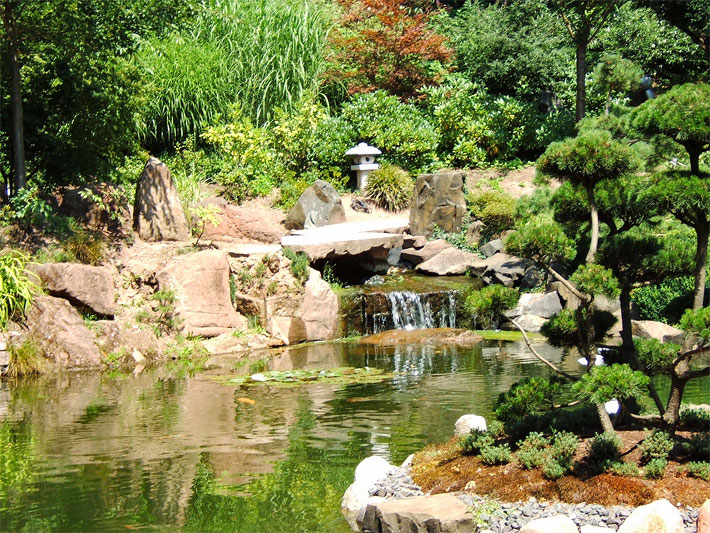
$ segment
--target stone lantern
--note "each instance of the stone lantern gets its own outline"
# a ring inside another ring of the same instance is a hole
[[[353,156],[355,164],[351,165],[351,170],[356,170],[357,182],[357,187],[360,191],[364,191],[367,185],[368,176],[371,171],[379,168],[379,164],[375,163],[375,156],[381,154],[380,150],[363,142],[348,150],[345,154],[347,156]]]

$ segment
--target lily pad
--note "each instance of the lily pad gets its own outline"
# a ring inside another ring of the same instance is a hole
[[[392,373],[386,373],[381,369],[365,367],[365,368],[341,367],[331,369],[311,370],[267,371],[252,375],[235,376],[225,381],[228,384],[242,387],[269,386],[291,387],[317,383],[326,384],[372,383],[390,379],[396,375]]]

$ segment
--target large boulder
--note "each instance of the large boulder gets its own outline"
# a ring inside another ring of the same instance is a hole
[[[651,321],[632,320],[632,332],[634,336],[641,338],[653,338],[665,343],[673,342],[682,344],[684,336],[684,332],[677,328],[668,325],[661,322]]]
[[[188,335],[211,337],[219,335],[233,329],[244,329],[248,326],[246,319],[235,311],[231,303],[229,281],[230,269],[226,253],[219,251],[209,250],[179,257],[157,274],[159,289],[174,291],[176,299],[175,308],[175,315],[179,320],[181,329]]]
[[[322,180],[318,180],[302,193],[297,202],[288,213],[285,223],[287,229],[307,229],[345,222],[346,218],[342,202],[335,188],[329,183]]]
[[[26,322],[29,334],[39,341],[46,356],[54,360],[57,365],[64,368],[86,368],[100,366],[102,362],[101,355],[96,343],[95,334],[87,328],[82,318],[69,302],[63,299],[51,296],[41,295],[36,298],[27,315]]]
[[[533,264],[532,262],[502,253],[496,253],[496,254],[483,260],[479,259],[471,265],[468,271],[471,274],[480,277],[487,284],[501,284],[508,287],[520,286],[523,278]]]
[[[190,239],[190,233],[187,221],[170,172],[167,166],[157,158],[151,157],[147,162],[138,182],[135,198],[134,209],[134,228],[142,240],[149,241],[161,241],[165,240],[180,241]]]
[[[355,472],[354,481],[346,490],[341,501],[341,510],[347,520],[353,529],[357,530],[357,518],[362,507],[365,506],[370,498],[370,490],[375,488],[376,484],[380,481],[384,480],[390,472],[393,472],[396,468],[383,458],[376,456],[370,456],[361,461],[356,468]]]
[[[697,524],[697,533],[710,533],[710,500],[706,500],[700,508],[698,513]]]
[[[322,279],[320,272],[311,268],[309,278],[305,286],[305,292],[303,301],[299,309],[298,314],[304,325],[306,336],[306,340],[311,341],[334,339],[338,333],[339,299],[327,282]]]
[[[361,530],[376,533],[398,533],[421,532],[454,533],[472,533],[477,531],[477,526],[466,504],[451,494],[438,494],[404,499],[373,502],[368,503],[360,524]]]
[[[500,239],[495,239],[488,242],[480,247],[480,252],[484,254],[487,257],[491,257],[497,253],[502,252],[504,248],[503,241]]]
[[[684,530],[683,520],[681,515],[677,508],[666,499],[661,499],[635,509],[618,529],[618,533],[682,533]]]
[[[101,230],[118,231],[122,229],[123,224],[131,219],[131,207],[127,199],[123,188],[103,183],[80,186],[71,186],[61,189],[57,195],[59,213],[79,220],[92,230]]]
[[[260,210],[252,208],[230,205],[220,205],[217,217],[220,223],[215,226],[208,222],[205,226],[202,239],[206,241],[248,242],[278,243],[285,232],[281,226],[267,221]]]
[[[39,277],[43,286],[50,295],[62,298],[79,307],[86,308],[100,316],[107,317],[113,316],[115,311],[115,289],[113,277],[109,269],[99,266],[93,266],[75,263],[50,263],[32,265],[28,268]]]
[[[551,292],[549,293],[528,293],[521,295],[516,308],[505,312],[505,316],[509,318],[513,318],[524,315],[533,315],[544,318],[549,318],[563,309],[557,292]]]
[[[454,435],[457,437],[468,435],[473,430],[486,432],[487,428],[486,418],[478,415],[468,414],[460,417],[455,423]]]
[[[418,176],[415,187],[414,196],[410,213],[410,231],[412,235],[424,235],[428,237],[432,235],[436,226],[446,232],[460,232],[462,225],[463,217],[466,212],[466,206],[463,188],[464,174],[460,172],[444,172],[446,173],[425,174]]]
[[[473,265],[477,264],[480,260],[477,255],[455,248],[451,247],[445,249],[428,260],[416,266],[416,270],[423,273],[433,275],[464,275]]]
[[[438,239],[436,240],[428,241],[422,246],[418,248],[413,247],[407,248],[403,248],[399,258],[413,265],[416,266],[431,259],[441,252],[453,247],[443,239]]]

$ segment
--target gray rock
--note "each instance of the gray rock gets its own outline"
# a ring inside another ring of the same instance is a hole
[[[530,266],[525,272],[525,273],[520,281],[519,286],[520,290],[525,290],[534,289],[541,286],[544,282],[544,277],[536,266]]]
[[[482,253],[487,256],[485,257],[490,257],[502,251],[504,247],[503,242],[499,239],[495,239],[490,241],[479,248]]]
[[[168,167],[162,162],[156,158],[149,158],[137,184],[134,207],[134,228],[142,240],[149,241],[174,240],[180,241],[189,239],[190,233],[185,215]]]
[[[400,255],[400,259],[416,266],[431,259],[439,253],[447,249],[453,248],[443,238],[431,241],[427,241],[424,245],[419,248],[403,248]]]
[[[334,187],[329,183],[322,180],[318,180],[302,193],[297,202],[288,213],[285,223],[287,229],[307,229],[345,222],[346,218],[340,197]]]
[[[433,233],[436,226],[446,232],[454,233],[461,230],[464,215],[467,210],[463,190],[464,173],[458,172],[447,172],[434,174],[425,174],[418,176],[415,187],[413,202],[410,211],[410,230],[412,235],[423,235],[430,237]]]
[[[485,418],[481,416],[471,414],[467,414],[460,417],[456,420],[454,434],[456,436],[463,436],[469,434],[473,428],[479,431],[486,431],[487,427]]]
[[[524,314],[536,315],[543,318],[549,318],[563,309],[557,292],[549,292],[551,293],[539,294],[539,298],[531,299],[529,303],[523,307],[524,311]],[[522,295],[521,300],[527,295]]]
[[[526,332],[537,332],[541,331],[542,326],[548,319],[535,315],[531,314],[524,314],[515,318],[516,323],[520,325]],[[513,330],[517,331],[517,328],[511,324],[506,326],[502,329]]]
[[[470,246],[479,246],[485,226],[483,222],[479,220],[474,220],[468,227],[465,235],[466,243]]]
[[[578,529],[576,525],[569,517],[562,515],[557,515],[545,518],[534,520],[526,524],[520,531],[520,533],[548,533],[552,532],[561,533],[578,533]]]
[[[401,533],[434,531],[438,533],[473,533],[476,529],[476,525],[466,505],[452,494],[438,494],[399,500],[392,500],[368,504],[368,508],[363,515],[364,521],[360,524],[362,532],[383,533]]]
[[[549,292],[556,291],[563,303],[565,309],[576,310],[580,304],[579,298],[570,291],[562,282],[555,281],[547,284],[547,290]]]
[[[113,278],[110,271],[104,267],[87,265],[75,263],[50,263],[32,265],[27,269],[33,272],[40,278],[42,285],[50,295],[65,299],[76,306],[88,308],[98,315],[112,317],[115,311],[115,290]]]
[[[660,322],[650,321],[642,321],[632,320],[632,332],[634,336],[641,338],[653,338],[665,343],[673,342],[682,344],[684,336],[683,331],[679,329]]]
[[[439,253],[430,259],[418,265],[415,270],[424,273],[434,275],[460,275],[465,274],[472,265],[479,261],[478,257],[471,253],[451,247]]]

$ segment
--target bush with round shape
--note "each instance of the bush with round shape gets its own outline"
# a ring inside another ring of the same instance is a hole
[[[379,206],[388,211],[399,211],[410,206],[413,192],[414,184],[411,175],[401,168],[394,165],[384,165],[369,175],[366,187],[364,192],[367,197],[375,201]]]

